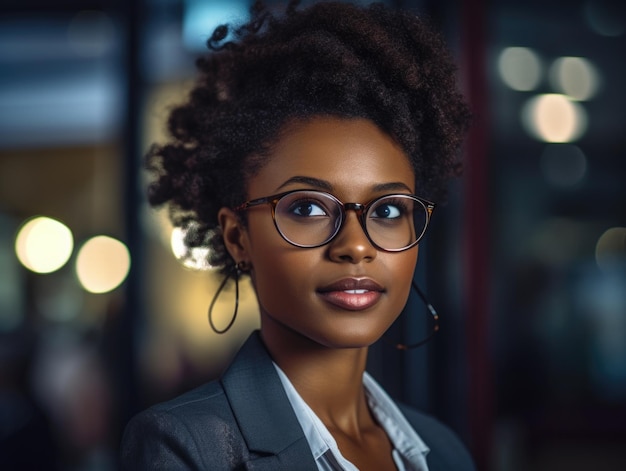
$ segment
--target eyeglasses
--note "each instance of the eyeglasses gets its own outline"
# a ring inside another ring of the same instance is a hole
[[[331,241],[340,231],[346,219],[346,211],[354,210],[365,234],[375,248],[389,252],[400,252],[415,246],[423,237],[436,204],[413,195],[403,194],[390,194],[379,197],[366,204],[354,203],[343,203],[331,194],[314,190],[295,190],[248,201],[235,208],[234,211],[245,211],[253,207],[264,204],[271,204],[274,224],[279,233],[289,243],[300,248],[311,248],[323,246]]]

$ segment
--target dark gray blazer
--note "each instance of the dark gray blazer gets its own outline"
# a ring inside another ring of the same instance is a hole
[[[221,379],[204,385],[172,400],[152,407],[133,418],[126,428],[121,447],[121,467],[125,470],[219,470],[317,471],[317,467],[305,437],[269,356],[256,331],[247,340]],[[399,405],[404,415],[430,449],[427,459],[429,471],[473,471],[474,466],[468,452],[456,436],[441,423],[412,409]]]

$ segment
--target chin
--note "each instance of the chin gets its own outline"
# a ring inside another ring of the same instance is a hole
[[[355,332],[347,333],[344,331],[338,331],[337,335],[327,336],[313,340],[329,348],[338,349],[352,349],[365,348],[369,347],[380,339],[383,334],[379,332]]]

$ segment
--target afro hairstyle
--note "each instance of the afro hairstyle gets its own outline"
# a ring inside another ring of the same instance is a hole
[[[376,3],[366,7],[338,2],[317,3],[305,9],[298,8],[299,1],[291,1],[283,14],[275,14],[258,0],[251,8],[251,20],[236,28],[226,25],[216,28],[208,42],[210,52],[196,62],[200,75],[186,102],[172,110],[168,120],[169,141],[162,145],[154,145],[146,156],[146,164],[154,177],[148,189],[149,203],[154,206],[167,206],[173,225],[185,229],[187,247],[209,246],[209,264],[227,273],[234,269],[234,262],[226,250],[217,218],[220,207],[235,207],[247,199],[247,183],[270,157],[272,145],[288,124],[321,116],[369,119],[394,139],[406,153],[415,172],[417,195],[436,201],[444,197],[448,180],[460,173],[459,150],[470,122],[470,112],[457,84],[456,67],[442,38],[427,22],[407,11],[395,10]]]

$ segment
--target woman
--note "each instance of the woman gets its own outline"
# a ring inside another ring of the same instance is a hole
[[[470,116],[455,84],[454,67],[441,40],[415,16],[375,6],[365,8],[339,3],[321,3],[300,11],[292,1],[283,17],[274,17],[259,3],[254,5],[252,21],[236,31],[238,41],[221,44],[230,31],[225,27],[218,28],[209,42],[215,52],[198,62],[201,76],[187,103],[173,111],[169,123],[172,142],[152,150],[147,160],[157,176],[149,191],[152,205],[169,204],[174,223],[188,229],[188,244],[211,246],[211,265],[220,267],[226,279],[250,275],[259,303],[262,327],[247,340],[222,378],[140,414],[127,426],[121,450],[124,469],[387,470],[470,470],[474,467],[463,445],[446,427],[429,417],[393,402],[365,371],[368,347],[380,338],[402,310],[408,298],[420,241],[435,205],[429,201],[442,196],[446,181],[458,172],[457,152]]]

